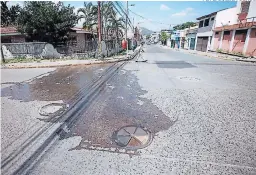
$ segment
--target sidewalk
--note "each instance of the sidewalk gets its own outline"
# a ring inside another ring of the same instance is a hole
[[[11,63],[3,64],[1,65],[1,69],[8,68],[6,69],[11,69],[30,68],[42,68],[57,67],[68,66],[83,65],[100,64],[111,63],[115,62],[126,61],[132,58],[130,58],[134,53],[133,51],[129,50],[128,55],[128,59],[125,53],[125,55],[121,55],[109,57],[102,59],[97,59],[79,60],[72,60],[74,59],[68,60],[61,60],[57,61],[51,60],[40,60],[40,62],[19,63]],[[139,47],[134,51],[136,52],[140,47]]]
[[[236,61],[251,62],[256,63],[256,58],[248,58],[236,56],[230,55],[214,52],[203,52],[195,50],[178,49],[176,48],[174,49],[167,46],[162,46],[162,47],[174,50],[175,51],[177,51],[190,54],[205,56],[212,58],[214,58],[226,60]]]

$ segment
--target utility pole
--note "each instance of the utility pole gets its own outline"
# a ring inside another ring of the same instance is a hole
[[[126,35],[127,49],[127,55],[126,53],[127,57],[128,59],[128,36],[127,38],[128,28],[127,24],[128,22],[128,2],[127,0],[127,4],[126,15]]]
[[[101,10],[100,5],[101,7],[101,1],[98,1],[98,56],[101,55]]]
[[[101,5],[101,1],[98,1],[98,38],[100,43],[101,41],[101,7],[100,7]]]

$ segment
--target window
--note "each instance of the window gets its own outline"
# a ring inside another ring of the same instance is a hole
[[[231,40],[230,31],[224,31],[223,38],[223,40],[229,40],[230,41]]]
[[[206,19],[204,23],[204,27],[208,26],[209,24],[209,19],[210,18]]]
[[[220,32],[215,32],[215,35],[218,35],[219,33]]]
[[[214,17],[212,17],[211,20],[212,22],[214,19]]]
[[[246,38],[247,30],[237,30],[235,34],[236,36],[235,35],[236,40],[240,40],[241,42],[245,42]]]
[[[203,27],[204,20],[203,22],[203,20],[199,22],[199,28]]]
[[[230,31],[224,31],[224,35],[230,35]]]

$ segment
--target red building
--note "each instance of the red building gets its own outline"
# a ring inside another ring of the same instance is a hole
[[[248,56],[256,56],[256,10],[255,12],[256,6],[256,1],[238,1],[236,7],[231,9],[228,16],[224,14],[219,16],[222,20],[222,25],[217,25],[214,31],[212,46],[212,50],[220,50],[224,52],[232,53],[237,54]],[[228,19],[225,21],[226,17]]]

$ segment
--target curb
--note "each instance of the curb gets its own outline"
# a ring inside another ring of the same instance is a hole
[[[72,59],[73,63],[65,63],[65,61],[56,62],[38,63],[18,63],[2,65],[1,68],[2,69],[14,69],[31,68],[42,68],[59,67],[71,66],[84,65],[100,64],[104,64],[117,62],[126,61],[130,59],[125,58],[124,59],[120,59],[106,60],[95,60],[97,61],[93,60],[90,63],[89,61],[85,62],[84,62],[80,60],[73,60]]]
[[[115,59],[111,59],[101,60],[94,59],[90,61],[84,60],[69,60],[52,62],[42,63],[14,63],[1,65],[1,69],[14,69],[31,68],[42,68],[59,67],[72,66],[85,65],[102,64],[112,63],[124,61],[129,61],[134,56],[129,55],[128,58]],[[141,46],[139,46],[134,52],[136,55],[136,51],[140,50]],[[68,61],[71,61],[71,63],[64,63]]]
[[[256,59],[252,60],[253,59],[236,59],[236,61],[245,62],[256,63]]]
[[[38,160],[48,148],[50,148],[53,143],[59,138],[55,136],[61,135],[66,132],[66,128],[73,124],[73,123],[88,106],[101,91],[101,88],[104,84],[106,82],[117,74],[114,74],[127,63],[125,62],[119,64],[117,63],[111,66],[111,68],[101,77],[97,79],[86,87],[80,90],[80,95],[75,102],[71,104],[69,108],[52,124],[46,127],[30,140],[28,146],[25,142],[25,146],[20,148],[20,149],[13,152],[8,158],[8,159],[1,162],[1,169],[2,173],[7,174],[24,174],[28,173],[31,168],[35,165]],[[134,58],[137,54],[141,47],[139,47],[134,53],[124,60],[130,60]]]

